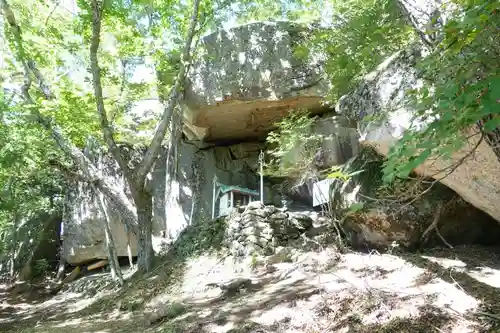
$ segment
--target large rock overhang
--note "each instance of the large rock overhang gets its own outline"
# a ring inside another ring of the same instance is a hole
[[[289,114],[290,110],[302,108],[307,109],[313,114],[329,110],[321,102],[330,88],[324,74],[322,57],[305,61],[294,56],[294,47],[300,43],[303,37],[311,31],[308,27],[285,21],[279,22],[258,22],[218,31],[201,39],[203,55],[194,63],[186,81],[183,100],[181,104],[184,111],[184,132],[190,140],[220,141],[260,139],[273,129],[275,123]]]

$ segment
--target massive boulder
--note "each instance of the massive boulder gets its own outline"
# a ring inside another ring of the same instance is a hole
[[[363,170],[345,183],[339,180],[334,183],[334,192],[331,203],[331,208],[342,222],[343,228],[349,236],[353,245],[363,247],[388,248],[394,243],[412,249],[421,246],[443,246],[445,242],[451,245],[480,243],[490,245],[495,244],[500,236],[500,225],[490,216],[464,200],[449,188],[439,183],[429,188],[430,182],[416,179],[398,182],[387,187],[382,180],[383,157],[370,147],[366,147],[355,157],[343,166],[343,172],[347,173]],[[357,206],[359,210],[353,210]]]
[[[258,177],[255,172],[259,153],[263,146],[258,143],[246,143],[200,149],[193,144],[181,141],[177,166],[173,174],[168,177],[171,181],[170,191],[166,191],[167,167],[167,150],[163,149],[153,169],[151,182],[153,190],[153,244],[156,251],[160,251],[164,243],[169,243],[177,238],[180,232],[195,219],[210,219],[212,212],[212,180],[215,174],[222,183],[235,184],[258,189]],[[96,197],[88,186],[82,183],[75,183],[66,196],[62,235],[63,241],[63,256],[68,263],[77,264],[96,259],[107,258],[103,216]],[[116,210],[110,209],[111,226],[118,256],[127,256],[127,237],[129,237],[133,256],[137,255],[137,242],[134,234],[128,234],[121,220],[121,216]],[[116,165],[107,160],[101,167],[105,175],[125,188],[124,180],[119,173]],[[274,193],[266,188],[264,193],[266,202],[272,203]]]
[[[195,62],[187,79],[183,104],[184,114],[184,133],[191,139],[210,141],[263,138],[278,120],[288,113],[291,108],[306,108],[314,112],[322,109],[321,101],[328,90],[328,84],[324,77],[322,61],[318,58],[306,62],[294,56],[294,46],[301,42],[302,35],[309,33],[306,27],[290,22],[257,22],[225,30],[220,30],[203,38],[201,44],[204,53],[200,60]]]
[[[342,97],[337,104],[336,111],[349,118],[357,121],[360,138],[362,144],[375,147],[381,154],[386,155],[391,147],[402,135],[404,131],[409,128],[412,117],[414,111],[406,101],[408,89],[420,87],[422,83],[419,79],[415,67],[416,62],[421,55],[421,47],[417,45],[397,53],[389,58],[374,71],[365,77],[359,87],[347,95]],[[500,187],[500,180],[496,175],[500,173],[500,164],[495,154],[489,145],[483,141],[478,145],[477,136],[470,139],[465,146],[454,154],[450,160],[443,159],[428,161],[414,170],[419,174],[439,179],[444,184],[452,189],[468,202],[500,221],[500,192],[496,189]],[[461,165],[448,175],[440,171],[462,160],[468,154],[472,156],[465,159]],[[377,117],[371,117],[369,121],[362,121],[366,115],[377,115]],[[474,154],[469,153],[475,148]]]
[[[219,31],[203,38],[201,42],[204,55],[194,63],[188,76],[181,107],[184,111],[183,128],[184,135],[178,148],[179,156],[167,166],[167,150],[162,151],[152,171],[153,203],[153,241],[155,250],[159,251],[164,243],[174,240],[184,228],[194,220],[209,219],[212,213],[212,181],[215,175],[223,183],[257,189],[259,180],[257,175],[258,155],[265,147],[256,140],[265,137],[276,121],[280,120],[295,108],[307,108],[314,112],[326,111],[321,100],[328,90],[328,83],[324,80],[321,59],[304,62],[293,55],[294,45],[300,42],[303,33],[310,33],[306,27],[288,22],[259,22]],[[83,184],[76,183],[66,197],[63,233],[63,256],[71,265],[107,256],[102,216],[96,199],[89,188]],[[134,256],[137,252],[135,236],[125,230],[118,212],[111,210],[110,214],[113,234],[119,256],[127,256],[127,236]],[[352,142],[352,130],[343,132],[347,139],[334,140],[324,146],[339,156],[346,155],[335,151],[352,150],[346,142]],[[126,188],[125,184],[115,165],[106,162],[102,167],[105,175]],[[264,199],[266,203],[279,204],[281,199],[269,186],[265,186]]]

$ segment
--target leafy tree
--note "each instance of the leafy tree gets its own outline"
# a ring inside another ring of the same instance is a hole
[[[290,20],[302,23],[311,23],[319,20],[324,6],[325,1],[281,0],[277,1],[273,0],[262,0],[260,1],[242,1],[239,6],[235,6],[234,13],[237,18],[237,22],[242,23],[246,23],[250,21],[259,21]]]
[[[298,44],[295,48],[295,56],[305,59],[322,57],[325,63],[326,74],[330,81],[332,88],[327,98],[334,105],[340,97],[355,87],[363,76],[371,71],[389,56],[415,41],[416,35],[411,27],[402,15],[399,4],[397,0],[355,0],[343,1],[331,0],[321,3],[320,11],[328,9],[323,15],[323,23],[303,36],[303,43]],[[277,124],[277,131],[270,133],[267,139],[272,145],[270,152],[271,161],[268,167],[270,173],[297,177],[316,176],[318,172],[311,173],[315,156],[318,151],[322,137],[311,132],[314,119],[309,117],[305,114],[294,113]],[[297,155],[298,147],[302,147],[301,156]],[[314,20],[318,22],[320,15]]]
[[[0,263],[4,267],[7,262],[11,276],[26,264],[39,241],[43,238],[44,225],[40,223],[39,217],[44,215],[60,217],[61,213],[61,197],[64,185],[64,181],[57,169],[52,166],[52,161],[62,158],[60,153],[53,146],[50,139],[45,132],[18,115],[23,111],[10,106],[3,93],[0,97],[1,108],[0,135],[0,234],[1,243],[0,254]],[[50,219],[49,223],[57,223]]]
[[[267,137],[267,141],[270,147],[268,151],[269,160],[266,164],[266,173],[271,176],[297,178],[301,178],[315,175],[314,160],[317,152],[321,145],[322,136],[312,132],[313,127],[316,117],[311,117],[306,110],[294,110],[286,117],[276,124],[277,129],[269,133]]]
[[[144,271],[150,270],[152,259],[152,197],[148,175],[157,157],[173,116],[180,117],[180,112],[174,112],[182,93],[182,87],[201,35],[220,26],[222,22],[235,19],[249,20],[254,14],[243,17],[249,7],[262,9],[269,3],[264,1],[254,4],[247,0],[235,1],[219,0],[166,1],[148,0],[121,1],[105,0],[77,1],[77,8],[66,8],[59,2],[42,2],[35,0],[0,0],[3,20],[2,42],[10,52],[3,52],[5,62],[1,64],[1,75],[12,105],[18,109],[17,117],[33,121],[44,129],[43,136],[51,138],[64,156],[58,156],[54,163],[67,175],[89,183],[99,192],[103,193],[107,202],[121,213],[128,228],[139,237],[138,267]],[[88,137],[98,138],[99,142],[114,159],[127,183],[132,197],[111,179],[103,177],[99,169],[82,151]],[[138,160],[130,158],[123,146],[123,142],[138,144],[145,153]],[[179,138],[180,126],[175,125],[172,141],[173,146]],[[147,99],[160,100],[161,104],[153,107],[146,106]],[[150,73],[144,77],[137,77],[137,71]]]
[[[71,24],[76,23],[75,29],[81,36],[75,40],[90,44],[90,66],[92,77],[93,94],[81,89],[68,91],[51,80],[64,61],[53,54],[40,55],[51,52],[33,45],[29,27],[24,33],[25,24],[21,26],[13,10],[18,9],[21,17],[27,16],[25,6],[11,7],[6,0],[1,0],[4,20],[8,23],[5,33],[18,66],[22,68],[24,80],[21,90],[22,102],[36,118],[37,122],[45,127],[63,150],[72,160],[79,170],[82,178],[91,183],[106,195],[107,199],[119,208],[128,226],[139,236],[139,254],[138,265],[141,270],[150,270],[152,260],[151,224],[152,210],[152,196],[146,182],[146,177],[158,154],[164,136],[168,128],[172,112],[180,96],[182,83],[187,71],[193,37],[196,31],[200,1],[194,0],[192,13],[183,17],[187,19],[171,23],[180,25],[180,29],[187,26],[186,40],[177,77],[170,90],[162,116],[144,156],[138,165],[131,165],[116,142],[114,129],[109,120],[109,110],[114,106],[115,98],[106,98],[113,93],[113,84],[117,79],[112,57],[118,55],[124,58],[141,56],[147,35],[139,39],[137,19],[133,15],[137,10],[138,3],[128,4],[108,1],[102,2],[96,0],[89,3],[79,2],[81,10],[74,22],[62,19],[54,20],[55,24],[51,26],[49,21],[42,31],[53,32],[56,41],[46,40],[50,45],[66,47],[68,42],[62,35],[59,24],[64,23]],[[80,150],[75,139],[71,137],[70,127],[62,126],[65,130],[61,130],[57,121],[58,115],[63,117],[69,114],[62,109],[66,106],[81,112],[82,118],[94,114],[87,111],[95,102],[100,128],[104,142],[118,164],[130,187],[135,207],[123,191],[109,180],[102,177],[96,168]],[[114,34],[107,41],[115,44],[100,54],[101,33],[105,33],[112,29]],[[54,65],[47,76],[42,69],[44,65]],[[105,95],[103,87],[108,83],[111,88]],[[82,58],[80,49],[76,47],[76,58]],[[40,39],[40,33],[33,32],[34,36]],[[121,112],[119,103],[116,112]],[[140,90],[134,97],[141,94]]]
[[[354,88],[361,77],[371,71],[390,55],[403,48],[416,38],[413,30],[407,23],[401,13],[397,0],[331,0],[326,2],[331,8],[327,23],[313,33],[304,44],[297,46],[295,52],[297,56],[304,58],[322,56],[326,60],[325,68],[332,87],[329,96],[330,101],[334,103],[342,96]]]

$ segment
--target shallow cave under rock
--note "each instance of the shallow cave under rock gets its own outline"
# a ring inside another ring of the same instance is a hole
[[[410,179],[399,182],[395,185],[387,186],[382,183],[382,172],[383,158],[370,148],[365,148],[361,153],[346,164],[345,170],[365,170],[352,178],[346,186],[340,182],[334,186],[332,201],[336,212],[343,213],[343,228],[352,246],[364,249],[386,249],[397,245],[409,250],[428,247],[443,246],[451,247],[466,244],[497,245],[500,238],[500,223],[487,214],[466,201],[448,187],[431,179],[418,179],[417,175]],[[354,212],[347,207],[354,202],[362,208]]]

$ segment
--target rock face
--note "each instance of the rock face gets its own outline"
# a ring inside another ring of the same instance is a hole
[[[359,155],[349,161],[346,167],[358,170],[364,165],[364,172],[355,176],[346,184],[339,181],[335,184],[336,194],[332,200],[333,204],[332,208],[339,214],[346,213],[343,226],[354,246],[384,248],[389,247],[393,242],[410,249],[420,246],[443,246],[444,241],[440,239],[435,229],[426,230],[434,223],[445,240],[452,245],[481,243],[487,245],[495,244],[500,236],[500,225],[491,217],[464,200],[449,188],[439,183],[435,185],[426,193],[412,202],[414,196],[425,191],[428,185],[411,182],[400,183],[389,189],[383,188],[382,175],[383,158],[370,148],[364,148]],[[348,207],[354,203],[362,204],[363,208],[355,212],[349,212]]]
[[[184,133],[191,139],[211,141],[257,138],[261,138],[267,134],[275,122],[279,120],[293,108],[307,108],[314,112],[321,108],[320,102],[328,89],[327,81],[323,79],[322,59],[305,62],[293,56],[293,47],[301,42],[301,35],[309,32],[305,27],[289,22],[257,22],[214,33],[203,38],[202,43],[204,55],[201,59],[193,64],[193,68],[187,79],[183,104],[184,114]]]
[[[258,202],[253,202],[248,205],[235,210],[227,219],[227,223],[226,240],[231,251],[236,256],[246,256],[256,253],[273,253],[274,249],[278,246],[284,245],[291,240],[299,238],[305,232],[312,228],[313,224],[313,218],[317,217],[317,213],[301,212],[291,212],[271,206],[265,206]]]
[[[451,191],[440,184],[431,197],[426,197],[408,206],[404,203],[386,204],[370,208],[365,211],[356,213],[350,216],[346,221],[347,228],[355,233],[352,236],[354,245],[381,248],[388,248],[394,242],[407,248],[413,249],[420,245],[427,246],[445,246],[444,240],[439,239],[435,229],[431,229],[424,237],[425,230],[438,218],[438,231],[446,241],[452,246],[464,244],[475,244],[494,245],[500,234],[500,227],[486,214],[462,200]],[[439,211],[441,212],[439,216],[435,215]]]
[[[172,176],[172,186],[169,192],[166,191],[166,167],[167,151],[163,150],[152,171],[153,205],[153,243],[155,250],[159,251],[163,243],[173,241],[183,229],[195,219],[210,219],[212,211],[212,181],[214,174],[224,184],[235,184],[258,189],[258,178],[254,172],[257,167],[258,154],[262,148],[258,143],[246,143],[228,146],[199,149],[194,145],[182,141],[179,148],[180,154],[175,172]],[[67,193],[63,223],[63,255],[68,263],[76,264],[95,259],[107,258],[106,245],[103,224],[103,216],[97,200],[90,189],[82,183],[78,183]],[[120,219],[120,213],[110,209],[112,231],[119,256],[127,256],[127,233]],[[124,186],[125,185],[115,166],[105,162],[105,174]],[[130,234],[130,242],[133,255],[137,254],[135,235]],[[270,190],[264,192],[266,202],[272,202],[273,196]]]
[[[104,229],[104,215],[100,208],[98,200],[88,184],[79,182],[75,182],[72,187],[66,191],[62,226],[61,230],[62,248],[62,255],[66,262],[76,265],[94,259],[102,259],[107,258],[106,241]],[[118,256],[127,256],[128,233],[121,221],[121,216],[117,210],[110,208],[108,212],[110,219],[110,224]],[[117,183],[124,187],[124,182],[117,169],[110,160],[97,155],[90,155],[106,176],[111,178]],[[137,242],[135,236],[131,235],[130,243],[132,252],[137,253]],[[155,225],[156,234],[158,226]],[[100,163],[96,162],[101,159]]]
[[[413,111],[405,102],[405,90],[420,86],[422,82],[418,80],[414,66],[416,61],[420,55],[420,47],[416,46],[392,56],[379,66],[377,70],[366,76],[362,84],[354,91],[341,99],[336,106],[336,111],[358,122],[358,129],[362,143],[376,148],[381,154],[386,155],[391,147],[402,134],[405,129],[409,128]],[[452,173],[440,181],[452,189],[467,201],[490,215],[500,222],[500,190],[500,180],[495,176],[500,174],[500,164],[495,154],[487,143],[482,142],[477,148],[473,158],[468,158]],[[443,177],[445,173],[436,173],[461,159],[478,143],[473,138],[465,147],[453,155],[451,160],[428,161],[416,169],[417,173],[426,176],[432,176],[437,179]],[[367,115],[383,115],[382,119],[363,122],[362,118]]]

